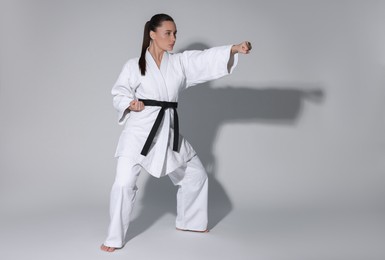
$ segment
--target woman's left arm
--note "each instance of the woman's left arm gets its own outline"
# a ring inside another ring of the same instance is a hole
[[[237,57],[238,53],[248,53],[250,50],[249,45],[245,42],[240,44],[215,47],[201,51],[185,51],[180,55],[180,59],[183,70],[186,77],[186,87],[188,87],[208,81],[216,79],[232,73],[237,63]]]

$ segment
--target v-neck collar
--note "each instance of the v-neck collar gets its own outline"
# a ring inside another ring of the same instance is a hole
[[[146,51],[146,60],[151,63],[152,63],[153,67],[154,65],[162,74],[164,76],[166,75],[168,62],[169,58],[169,53],[166,51],[164,51],[160,65],[160,67],[158,67],[154,58],[151,53],[150,53],[148,49]]]

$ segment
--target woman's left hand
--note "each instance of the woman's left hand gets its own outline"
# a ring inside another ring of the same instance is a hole
[[[245,41],[237,45],[233,45],[231,49],[231,51],[234,55],[236,53],[249,54],[252,48],[252,46],[250,42],[249,41]]]

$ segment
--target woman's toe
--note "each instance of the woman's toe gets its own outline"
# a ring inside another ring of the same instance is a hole
[[[100,249],[107,252],[111,252],[115,251],[115,248],[106,246],[105,246],[103,243],[100,248],[102,248]]]

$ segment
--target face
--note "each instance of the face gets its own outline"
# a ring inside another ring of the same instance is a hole
[[[153,44],[157,47],[165,51],[172,51],[176,40],[176,34],[177,32],[175,23],[170,21],[163,21],[160,27],[157,27],[155,33],[154,31],[150,31],[150,36],[152,40],[152,44]]]

